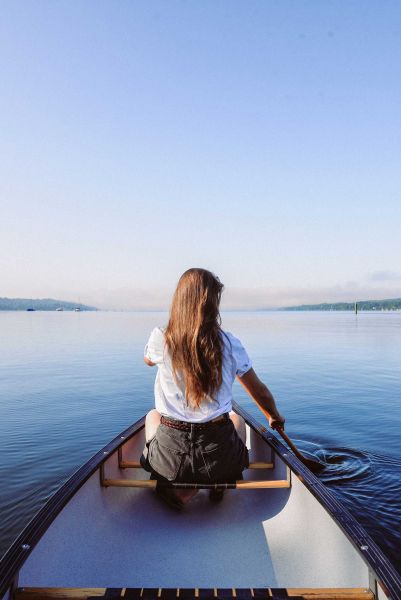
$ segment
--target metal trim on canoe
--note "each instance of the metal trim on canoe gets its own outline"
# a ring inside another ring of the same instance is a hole
[[[234,410],[243,417],[247,424],[265,440],[320,503],[340,527],[364,560],[372,573],[372,587],[378,581],[385,594],[394,600],[401,600],[401,577],[376,544],[348,511],[308,468],[303,465],[275,436],[237,404],[233,403]],[[20,569],[34,547],[48,528],[70,499],[109,456],[144,427],[145,417],[143,417],[117,436],[73,474],[36,514],[11,546],[0,562],[0,598],[11,588]]]

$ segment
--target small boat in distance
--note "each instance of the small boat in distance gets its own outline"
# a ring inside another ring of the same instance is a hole
[[[73,310],[76,312],[81,312],[81,308],[79,307],[77,307]]]
[[[227,483],[193,483],[155,482],[142,468],[139,460],[145,441],[144,416],[110,442],[75,473],[48,501],[20,535],[0,562],[0,599],[13,600],[253,600],[261,599],[326,600],[401,600],[401,577],[373,540],[323,483],[280,442],[276,435],[234,403],[234,410],[245,419],[250,463],[243,480]],[[156,486],[172,488],[195,488],[200,491],[182,512],[174,511],[151,492]],[[227,490],[222,503],[210,504],[207,491],[222,488]]]
[[[55,311],[59,312],[64,310],[64,308],[63,307],[59,307],[55,309],[57,310]]]
[[[25,310],[28,312],[32,312],[36,311],[36,309],[32,307],[29,307]]]

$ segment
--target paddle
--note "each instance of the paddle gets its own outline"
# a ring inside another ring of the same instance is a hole
[[[292,450],[298,459],[314,473],[319,473],[325,468],[325,464],[317,460],[307,458],[302,455],[284,431],[283,427],[277,427],[273,428],[281,435],[281,437],[285,440],[287,444]],[[270,418],[269,413],[257,402],[259,408],[268,419]]]

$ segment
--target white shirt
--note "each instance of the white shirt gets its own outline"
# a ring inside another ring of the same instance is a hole
[[[172,366],[163,331],[159,326],[152,331],[143,355],[158,366],[154,389],[155,395],[155,406],[159,413],[165,416],[184,421],[195,422],[206,422],[232,409],[232,385],[237,375],[241,377],[253,366],[245,349],[239,339],[234,336],[229,332],[222,331],[223,348],[222,383],[216,394],[216,399],[205,398],[198,409],[188,405],[185,395],[185,383],[177,372],[177,383],[173,377]]]

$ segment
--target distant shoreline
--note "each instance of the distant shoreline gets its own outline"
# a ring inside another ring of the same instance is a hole
[[[401,310],[401,298],[397,298],[395,299],[374,300],[364,301],[329,303],[325,303],[304,305],[300,305],[292,307],[285,307],[278,310],[289,311],[355,311],[356,307],[358,311],[396,311]]]
[[[226,309],[220,310],[221,314],[240,313],[273,313],[294,312],[326,313],[330,312],[335,313],[353,313],[355,309],[316,309],[294,308],[256,308]],[[77,311],[76,308],[67,308],[60,312],[87,312],[110,313],[162,313],[167,314],[170,312],[166,309],[147,309],[143,308],[133,309],[123,309],[89,308],[91,309],[81,308]],[[37,312],[41,313],[48,312],[58,312],[57,309],[35,309],[31,311],[27,309],[18,309],[0,308],[0,313],[15,312]],[[358,308],[358,313],[401,313],[401,309],[362,309]]]
[[[401,311],[401,298],[394,299],[375,300],[352,302],[322,303],[318,304],[309,304],[281,307],[263,307],[263,306],[251,308],[221,308],[221,312],[227,313],[236,312],[354,312],[356,304],[359,312],[394,312]],[[126,309],[106,308],[102,309],[84,304],[48,298],[42,299],[10,298],[0,298],[0,311],[60,312],[64,311],[69,312],[86,312],[90,311],[117,312],[168,312],[168,308],[140,308]]]
[[[96,311],[97,308],[79,303],[69,302],[50,298],[42,299],[7,298],[0,298],[0,311],[28,311],[32,312],[41,311],[55,311],[53,312],[62,311]]]

